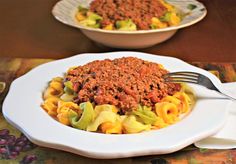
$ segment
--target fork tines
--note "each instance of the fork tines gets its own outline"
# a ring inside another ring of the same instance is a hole
[[[189,72],[186,71],[182,72],[172,72],[165,75],[163,77],[165,81],[166,82],[181,83],[181,82],[192,83],[198,83],[198,79],[200,74],[193,72]]]

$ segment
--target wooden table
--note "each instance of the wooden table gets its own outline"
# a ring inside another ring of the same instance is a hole
[[[221,164],[223,163],[228,164],[232,164],[236,163],[236,149],[228,150],[219,150],[199,149],[191,145],[177,152],[165,155],[161,155],[143,156],[131,158],[118,159],[108,160],[100,160],[88,158],[70,153],[58,150],[41,147],[33,144],[28,141],[27,142],[29,146],[30,144],[30,148],[26,149],[10,159],[6,158],[6,157],[1,151],[2,146],[0,144],[0,164],[7,164],[11,163],[13,164],[21,162],[21,164],[28,164],[32,162],[27,163],[27,159],[34,158],[34,163],[38,164],[72,164],[76,163],[83,164],[89,164],[91,163],[102,164],[165,164],[169,163],[174,164]],[[12,58],[1,58],[0,63],[0,81],[5,81],[7,86],[4,92],[0,94],[0,111],[2,107],[2,103],[6,95],[11,82],[18,77],[24,74],[36,66],[53,60],[51,59],[34,59]],[[232,63],[213,63],[195,62],[190,63],[194,65],[209,71],[213,72],[220,78],[222,82],[231,82],[236,81],[236,62]],[[18,137],[21,135],[21,132],[16,129],[9,124],[4,118],[0,112],[0,131],[3,129],[8,129],[11,135]],[[1,140],[1,134],[0,137]]]
[[[1,0],[0,3],[0,57],[47,58],[51,58],[55,59],[62,58],[81,53],[90,52],[98,52],[117,51],[117,49],[102,47],[87,38],[77,29],[65,25],[55,20],[51,13],[52,6],[59,0],[19,0]],[[236,0],[216,0],[212,1],[208,0],[199,0],[205,4],[208,10],[208,13],[205,19],[193,26],[181,30],[171,39],[161,44],[145,49],[136,50],[139,51],[177,57],[189,62],[196,61],[204,61],[208,62],[212,61],[223,62],[236,62],[236,20]]]

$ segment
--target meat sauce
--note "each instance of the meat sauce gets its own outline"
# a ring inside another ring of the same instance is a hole
[[[101,22],[102,26],[105,27],[106,25],[113,24],[117,21],[130,19],[136,24],[138,29],[141,30],[146,30],[150,29],[151,19],[151,18],[156,17],[158,18],[164,15],[164,14],[167,10],[165,6],[158,0],[95,0],[91,2],[90,6],[90,10],[95,13],[96,13],[104,18]]]
[[[180,90],[180,85],[173,83],[165,83],[162,76],[169,72],[156,63],[146,61],[133,57],[125,57],[112,60],[108,59],[102,60],[97,60],[84,65],[69,70],[65,79],[72,82],[74,91],[78,94],[77,101],[79,103],[89,101],[95,103],[95,105],[108,104],[115,105],[119,109],[121,113],[125,113],[126,111],[130,111],[137,108],[139,104],[145,106],[154,107],[155,103],[160,102],[161,99],[166,96],[171,95]]]

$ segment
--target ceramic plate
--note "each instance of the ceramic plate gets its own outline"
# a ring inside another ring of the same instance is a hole
[[[200,21],[206,16],[207,12],[205,6],[201,3],[195,0],[168,0],[168,2],[175,6],[181,13],[185,16],[179,25],[160,29],[152,30],[123,31],[117,30],[109,30],[97,29],[83,26],[76,20],[75,15],[80,5],[87,8],[92,0],[60,0],[53,8],[52,13],[56,19],[65,24],[74,27],[79,28],[86,36],[94,41],[107,46],[112,47],[118,48],[129,49],[146,48],[165,41],[173,36],[176,32],[179,29],[190,26]]]
[[[7,121],[24,133],[32,142],[38,145],[63,150],[88,157],[105,159],[114,158],[119,158],[145,155],[162,154],[174,152],[183,148],[197,141],[214,134],[223,126],[227,115],[227,107],[230,101],[225,99],[220,99],[217,93],[195,85],[191,85],[195,91],[198,98],[195,106],[188,116],[179,122],[166,128],[135,134],[126,134],[120,135],[102,134],[84,131],[72,128],[64,125],[51,118],[39,105],[43,102],[42,93],[47,86],[48,82],[54,77],[63,75],[69,67],[82,65],[94,60],[98,60],[108,58],[112,59],[127,56],[134,56],[145,60],[163,64],[166,69],[170,71],[195,71],[203,74],[207,76],[221,89],[221,83],[215,76],[203,70],[188,64],[178,59],[174,58],[135,52],[112,52],[114,53],[92,54],[81,54],[68,58],[47,63],[39,66],[14,81],[11,86],[8,94],[3,104],[3,114]]]

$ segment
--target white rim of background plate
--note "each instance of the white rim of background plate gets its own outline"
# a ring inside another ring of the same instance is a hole
[[[223,99],[217,99],[201,100],[197,101],[194,110],[186,117],[181,121],[175,124],[159,130],[154,130],[136,134],[123,134],[119,135],[103,134],[79,130],[66,126],[51,118],[39,105],[43,102],[42,93],[48,83],[53,77],[62,75],[70,66],[82,65],[90,61],[108,58],[112,59],[127,56],[131,56],[163,64],[166,69],[172,71],[191,70],[196,71],[205,75],[212,79],[215,84],[220,88],[222,83],[212,74],[176,58],[129,51],[116,52],[97,54],[99,53],[92,53],[82,54],[40,65],[12,82],[9,92],[4,101],[2,112],[7,121],[24,133],[32,142],[38,145],[62,150],[89,157],[103,159],[120,158],[136,156],[171,153],[181,149],[199,140],[214,134],[224,126],[227,114],[227,107],[230,101]],[[215,108],[208,110],[207,105]],[[206,109],[208,113],[203,114]],[[211,116],[208,116],[209,112]],[[210,119],[210,117],[215,119]]]
[[[109,30],[97,29],[88,27],[80,25],[76,19],[75,18],[75,13],[77,12],[77,8],[79,5],[88,6],[89,4],[92,0],[61,0],[55,4],[52,10],[52,13],[55,18],[59,21],[67,25],[85,30],[104,33],[119,34],[137,34],[152,33],[169,31],[176,30],[186,27],[190,26],[200,21],[206,16],[207,12],[207,10],[205,6],[201,3],[195,0],[168,0],[166,1],[176,6],[182,11],[185,13],[189,13],[190,11],[190,14],[185,17],[178,26],[173,26],[165,28],[152,30],[147,30],[127,31]],[[192,4],[196,6],[195,10],[190,10],[186,7],[190,4]]]

